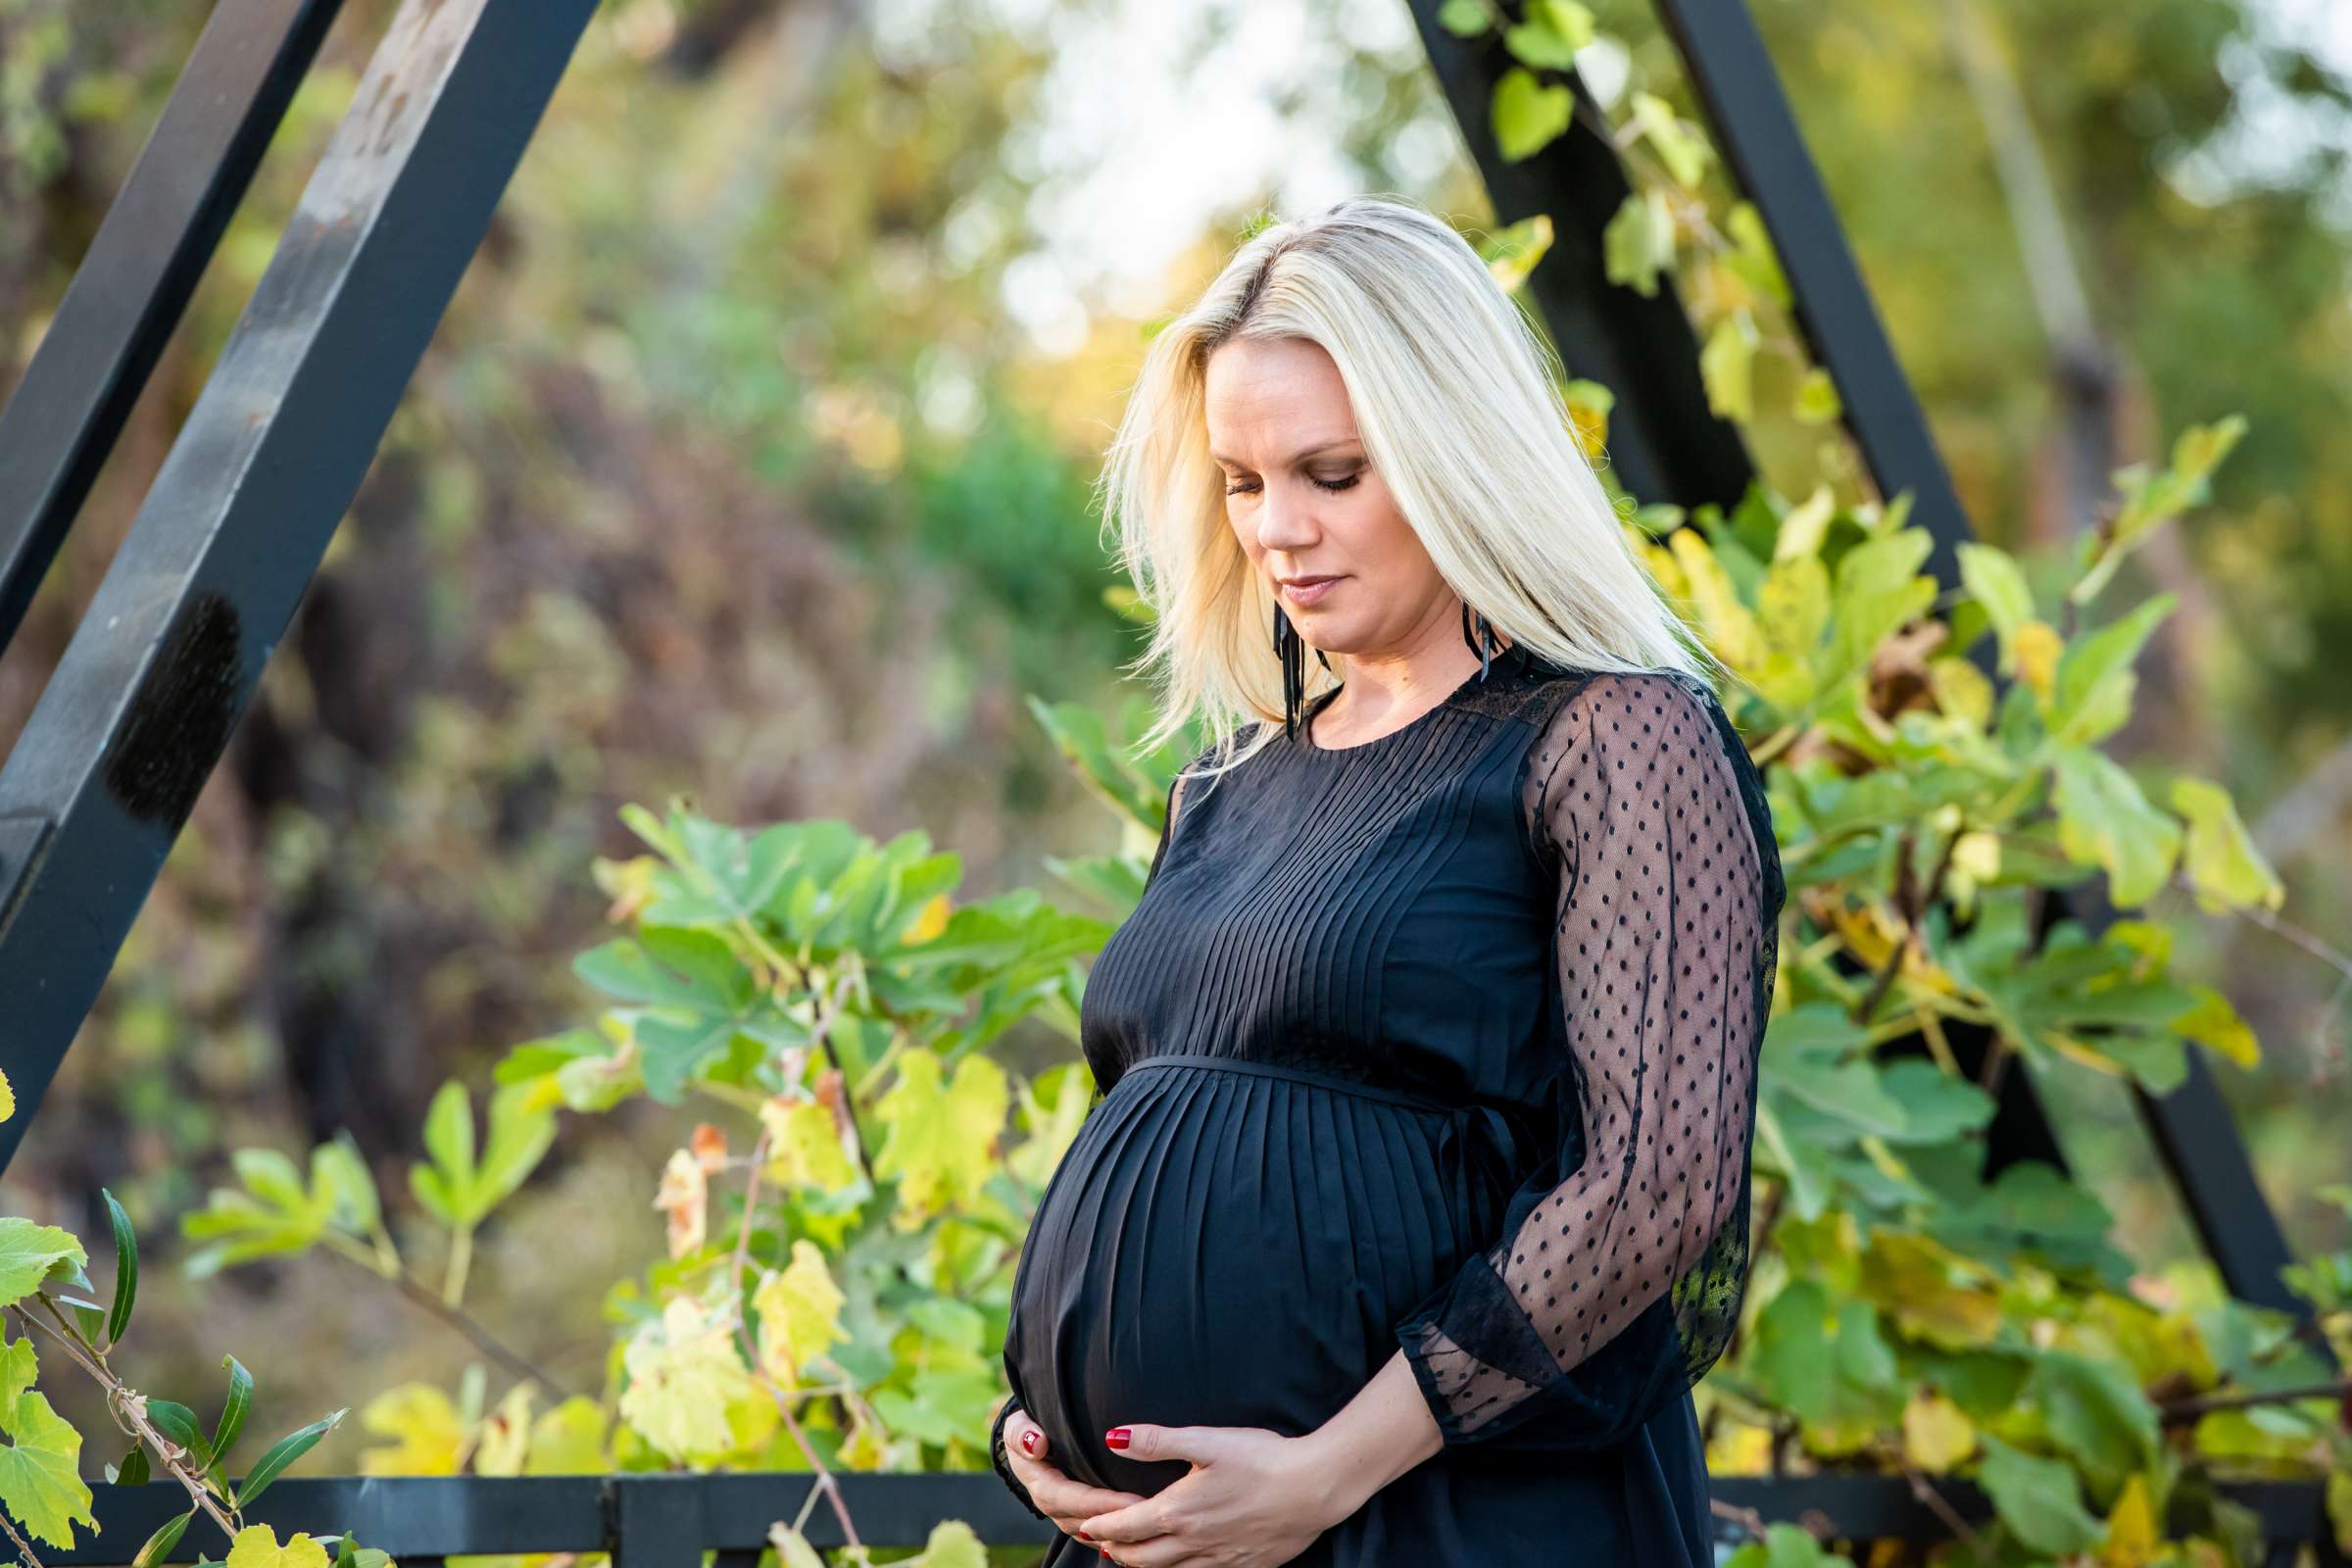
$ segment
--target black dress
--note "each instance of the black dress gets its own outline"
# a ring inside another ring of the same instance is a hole
[[[1761,779],[1710,688],[1678,672],[1569,672],[1513,647],[1404,727],[1351,748],[1317,748],[1304,723],[1221,777],[1178,781],[1142,901],[1099,956],[1082,1000],[1082,1047],[1102,1091],[1043,1197],[1016,1272],[1004,1358],[1013,1397],[1050,1435],[1053,1461],[1075,1479],[1152,1494],[1185,1475],[1184,1461],[1138,1462],[1103,1446],[1105,1429],[1128,1422],[1314,1430],[1402,1347],[1445,1443],[1294,1560],[1342,1568],[1433,1564],[1672,1568],[1712,1564],[1703,1447],[1689,1391],[1726,1347],[1744,1288],[1756,1059],[1770,1000],[1784,884]],[[1056,1533],[1044,1561],[1053,1568],[1104,1561],[1092,1546]]]

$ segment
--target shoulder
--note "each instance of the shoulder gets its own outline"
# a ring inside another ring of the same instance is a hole
[[[1721,705],[1708,682],[1674,668],[1624,670],[1564,669],[1547,663],[1532,673],[1515,715],[1543,732],[1578,731],[1711,739]]]
[[[1652,782],[1658,787],[1702,795],[1740,792],[1749,764],[1745,747],[1708,681],[1679,670],[1657,669],[1570,672],[1544,684],[1527,772],[1554,782],[1577,775],[1608,775]]]

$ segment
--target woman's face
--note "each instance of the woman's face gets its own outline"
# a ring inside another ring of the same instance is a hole
[[[1337,365],[1320,346],[1302,339],[1237,340],[1216,349],[1205,366],[1204,401],[1209,451],[1225,474],[1228,518],[1253,567],[1266,575],[1301,638],[1314,649],[1353,655],[1396,656],[1414,646],[1455,609],[1452,595],[1367,458]]]

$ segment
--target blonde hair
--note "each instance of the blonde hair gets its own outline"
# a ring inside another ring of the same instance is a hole
[[[1232,767],[1283,734],[1282,674],[1270,641],[1275,601],[1227,521],[1224,476],[1208,455],[1204,414],[1205,368],[1212,352],[1233,339],[1307,339],[1335,361],[1369,459],[1448,587],[1508,639],[1567,668],[1627,671],[1669,668],[1709,679],[1717,663],[1658,591],[1576,436],[1549,347],[1468,242],[1442,219],[1405,199],[1360,196],[1250,235],[1192,308],[1156,332],[1097,484],[1122,564],[1156,617],[1148,648],[1129,669],[1158,674],[1160,716],[1134,749],[1148,754],[1203,712],[1219,735],[1216,772]],[[1328,674],[1307,650],[1308,701],[1343,678],[1344,655]],[[1267,721],[1245,747],[1236,731],[1251,718]]]

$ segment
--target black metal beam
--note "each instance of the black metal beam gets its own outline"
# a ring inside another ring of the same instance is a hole
[[[0,771],[0,839],[36,840],[30,862],[0,864],[0,1059],[17,1088],[21,1113],[0,1125],[0,1169],[14,1152],[307,586],[574,49],[596,0],[406,0],[387,30],[280,243],[23,736]]]
[[[1732,178],[1759,213],[1789,284],[1797,322],[1817,363],[1828,370],[1840,395],[1844,416],[1884,496],[1914,491],[1910,521],[1928,529],[1935,546],[1928,569],[1942,584],[1958,584],[1956,547],[1974,535],[1921,406],[1888,338],[1745,0],[1656,0],[1660,21],[1674,40]]]
[[[1694,336],[1670,287],[1650,300],[1605,279],[1600,233],[1629,187],[1613,149],[1588,124],[1592,104],[1573,72],[1565,74],[1580,106],[1572,128],[1532,159],[1508,164],[1499,157],[1488,114],[1494,83],[1514,62],[1493,32],[1466,42],[1438,23],[1439,0],[1407,0],[1426,51],[1503,220],[1550,211],[1562,237],[1529,281],[1556,345],[1619,393],[1611,443],[1621,477],[1642,499],[1736,501],[1754,473],[1738,432],[1706,408]],[[1883,496],[1912,491],[1911,520],[1932,535],[1928,572],[1947,588],[1959,584],[1957,548],[1974,534],[1922,408],[1889,340],[1759,32],[1743,0],[1656,0],[1659,19],[1677,47],[1733,180],[1757,209],[1788,281],[1797,327],[1839,390],[1844,418]],[[2305,1310],[2278,1275],[2291,1253],[2209,1071],[2192,1054],[2189,1081],[2160,1100],[2134,1087],[2134,1097],[2206,1247],[2235,1297],[2299,1313]],[[2028,1074],[2010,1071],[2001,1080],[1988,1162],[1993,1169],[2022,1157],[2064,1163],[2062,1147]],[[1973,655],[1998,684],[2002,679],[1982,646]],[[2100,901],[2095,894],[2068,911],[2087,917]]]
[[[1554,242],[1525,285],[1570,373],[1601,381],[1615,394],[1606,450],[1608,466],[1625,492],[1647,502],[1669,501],[1690,509],[1711,501],[1728,511],[1739,503],[1754,471],[1740,426],[1713,414],[1706,401],[1696,340],[1669,273],[1650,297],[1607,280],[1601,234],[1631,187],[1615,150],[1590,127],[1600,112],[1572,77],[1581,108],[1572,128],[1527,160],[1509,163],[1499,155],[1489,113],[1495,82],[1513,63],[1494,34],[1465,40],[1439,24],[1442,0],[1407,0],[1430,61],[1501,223],[1548,213],[1554,225]]]
[[[210,15],[176,85],[80,264],[24,376],[0,416],[0,648],[8,645],[117,439],[341,4],[339,0],[223,0]]]
[[[343,1476],[279,1480],[246,1514],[247,1523],[269,1523],[283,1540],[298,1530],[317,1538],[349,1530],[361,1544],[388,1550],[405,1568],[420,1568],[460,1554],[610,1551],[615,1568],[662,1568],[699,1561],[702,1551],[756,1553],[772,1523],[800,1517],[815,1478],[803,1472],[631,1473],[613,1475],[500,1478]],[[1936,1543],[1952,1539],[1947,1521],[1899,1475],[1831,1474],[1788,1478],[1716,1478],[1710,1485],[1715,1500],[1769,1523],[1810,1521],[1838,1541]],[[960,1518],[990,1545],[1041,1544],[1054,1531],[1022,1509],[993,1473],[844,1474],[835,1478],[864,1543],[884,1547],[919,1546],[938,1522]],[[122,1563],[162,1524],[188,1509],[188,1494],[174,1482],[158,1480],[136,1487],[93,1484],[93,1514],[100,1527],[70,1550],[44,1551],[43,1560],[63,1567]],[[2230,1483],[2215,1490],[2253,1511],[2268,1543],[2321,1544],[2324,1562],[2330,1534],[2321,1482]],[[1936,1485],[1953,1513],[1973,1523],[1990,1518],[1989,1503],[1975,1483],[1937,1478]],[[841,1545],[845,1537],[830,1506],[821,1499],[807,1513],[806,1535],[820,1549]],[[225,1555],[226,1544],[216,1525],[200,1515],[181,1540],[178,1554]],[[1745,1537],[1741,1528],[1718,1515],[1714,1527],[1724,1541]]]

